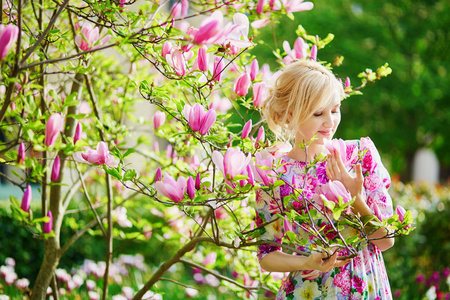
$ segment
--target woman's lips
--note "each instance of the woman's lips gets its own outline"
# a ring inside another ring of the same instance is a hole
[[[324,136],[331,136],[333,132],[334,131],[329,130],[331,131],[319,131],[320,134]]]

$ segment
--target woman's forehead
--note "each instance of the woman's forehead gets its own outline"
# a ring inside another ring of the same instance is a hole
[[[318,110],[322,110],[328,108],[333,108],[339,106],[340,106],[341,102],[339,95],[336,91],[329,96],[329,97],[322,100],[322,103],[319,104],[319,106]]]

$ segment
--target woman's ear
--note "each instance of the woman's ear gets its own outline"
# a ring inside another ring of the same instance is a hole
[[[290,123],[292,119],[293,115],[292,111],[289,111],[288,113],[287,122]]]

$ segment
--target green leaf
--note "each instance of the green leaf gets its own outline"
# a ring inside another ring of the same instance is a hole
[[[125,181],[129,181],[133,180],[136,175],[136,171],[133,169],[128,169],[123,176],[123,180]]]
[[[13,206],[17,208],[20,208],[21,206],[21,204],[18,199],[17,200],[14,196],[10,196],[10,201]]]
[[[131,154],[136,152],[136,150],[132,148],[130,148],[123,154],[123,158],[124,158],[130,155]]]
[[[292,199],[294,198],[290,195],[286,196],[283,198],[283,203],[285,207],[287,207],[291,199]]]
[[[328,33],[327,37],[324,38],[320,43],[320,48],[323,48],[324,47],[331,42],[334,38],[334,34],[330,33]]]
[[[406,210],[406,214],[405,212],[403,219],[404,217],[403,223],[406,224],[412,224],[413,222],[413,218],[412,214],[410,210],[408,210],[407,212]]]
[[[285,181],[281,180],[276,180],[273,185],[274,188],[281,186],[285,184]]]
[[[327,200],[327,199],[322,193],[320,196],[324,204],[324,206],[328,208],[332,211],[333,211],[335,207],[335,203],[331,201]]]
[[[295,241],[296,239],[296,235],[295,233],[291,231],[287,231],[286,233],[288,237],[290,240],[291,241]]]
[[[235,181],[248,179],[248,176],[240,174],[239,174],[235,176],[233,180],[235,180]]]
[[[362,218],[361,218],[364,225],[366,225],[371,221],[375,219],[375,216],[371,215],[369,216],[362,216]]]
[[[37,223],[42,222],[46,223],[50,221],[50,218],[47,216],[44,217],[33,219],[32,223],[34,224]]]
[[[121,172],[118,172],[117,169],[113,168],[109,168],[105,165],[103,165],[103,170],[104,168],[105,172],[114,177],[120,180],[122,180],[122,177]]]
[[[75,106],[76,106],[80,103],[79,102],[77,99],[77,93],[73,93],[66,97],[66,98],[64,102],[64,107]]]
[[[336,221],[337,220],[339,219],[341,215],[343,210],[341,209],[335,209],[333,212],[333,217]]]

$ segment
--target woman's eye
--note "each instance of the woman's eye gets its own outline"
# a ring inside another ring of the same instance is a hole
[[[314,116],[318,117],[322,115],[322,113],[314,113]]]
[[[339,110],[335,110],[337,111],[332,111],[332,113],[339,113],[341,111]]]

